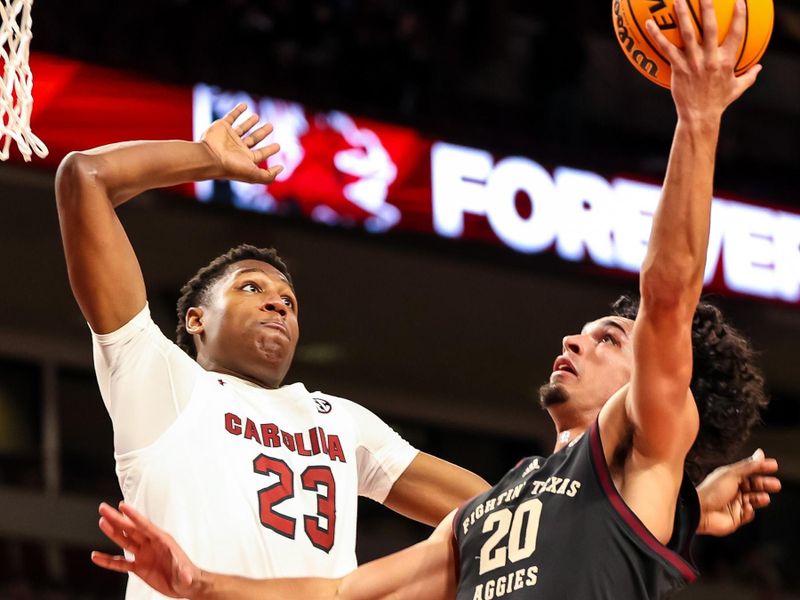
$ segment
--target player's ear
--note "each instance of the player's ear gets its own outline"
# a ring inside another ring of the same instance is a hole
[[[185,319],[186,326],[186,330],[189,334],[193,335],[202,333],[204,329],[203,316],[204,318],[204,310],[200,307],[190,307],[187,311]]]

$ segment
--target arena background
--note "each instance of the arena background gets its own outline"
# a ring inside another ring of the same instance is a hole
[[[174,331],[174,305],[180,285],[211,257],[242,241],[278,247],[293,271],[301,306],[302,338],[289,380],[355,400],[375,410],[418,446],[495,480],[521,456],[548,452],[553,443],[550,421],[535,405],[535,390],[546,378],[563,336],[602,312],[619,293],[635,289],[636,279],[618,265],[604,268],[588,255],[575,263],[552,251],[516,252],[480,216],[468,215],[464,236],[445,237],[431,222],[431,143],[486,150],[494,157],[525,156],[552,171],[561,167],[658,184],[665,167],[674,119],[670,95],[635,73],[617,46],[607,3],[443,0],[439,2],[356,1],[148,0],[121,3],[37,1],[34,7],[33,65],[56,65],[35,86],[34,130],[52,147],[48,161],[0,163],[0,272],[4,278],[0,316],[0,599],[121,598],[125,578],[100,571],[88,562],[91,548],[108,548],[96,528],[96,504],[119,499],[112,453],[111,428],[93,379],[89,335],[67,286],[52,190],[55,165],[66,151],[126,138],[192,134],[192,98],[205,88],[229,101],[235,91],[303,106],[309,128],[335,129],[333,115],[344,114],[385,141],[394,134],[422,148],[383,180],[389,204],[412,207],[395,228],[371,220],[364,206],[354,209],[342,189],[359,178],[352,171],[309,197],[301,185],[271,197],[223,186],[151,192],[120,210],[142,264],[154,317],[166,332]],[[733,290],[718,273],[711,291],[758,347],[773,399],[763,426],[744,448],[762,447],[780,462],[784,489],[754,523],[727,539],[700,538],[695,551],[704,577],[680,598],[777,599],[800,598],[800,517],[800,367],[800,304],[792,280],[800,271],[796,245],[765,261],[784,265],[784,288]],[[716,184],[721,196],[789,215],[800,213],[796,180],[800,163],[800,8],[793,0],[777,0],[775,33],[758,84],[724,116]],[[362,562],[415,542],[427,531],[366,500],[361,506],[358,553]],[[515,207],[530,218],[532,200],[516,193]],[[173,114],[145,108],[171,106],[185,123],[169,126]],[[340,149],[365,143],[339,139]]]

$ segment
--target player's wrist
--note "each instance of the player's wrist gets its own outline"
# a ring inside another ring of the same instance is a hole
[[[699,521],[696,530],[697,535],[708,535],[708,520],[707,515],[701,506],[701,513]]]
[[[716,136],[720,129],[723,110],[699,109],[688,109],[682,110],[678,108],[678,127],[696,135],[707,136]]]
[[[188,596],[192,600],[213,600],[215,592],[217,588],[217,576],[213,573],[198,568],[198,575],[192,579],[191,592]]]
[[[203,157],[202,164],[202,176],[197,177],[197,179],[218,179],[223,177],[224,173],[223,163],[220,156],[216,153],[208,142],[204,140],[200,140],[192,143],[196,146]]]

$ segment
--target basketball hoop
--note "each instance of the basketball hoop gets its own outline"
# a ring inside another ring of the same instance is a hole
[[[30,14],[33,0],[0,0],[0,66],[2,70],[2,77],[0,81],[0,161],[8,160],[10,153],[10,146],[13,139],[26,162],[30,160],[33,153],[42,158],[47,156],[48,150],[44,143],[31,131],[30,120],[33,104],[32,90],[33,84],[32,72],[29,66],[29,50],[32,20]]]

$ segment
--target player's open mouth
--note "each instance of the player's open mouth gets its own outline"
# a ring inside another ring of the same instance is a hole
[[[560,355],[555,361],[553,367],[553,374],[558,373],[569,373],[577,377],[577,370],[569,359]]]

